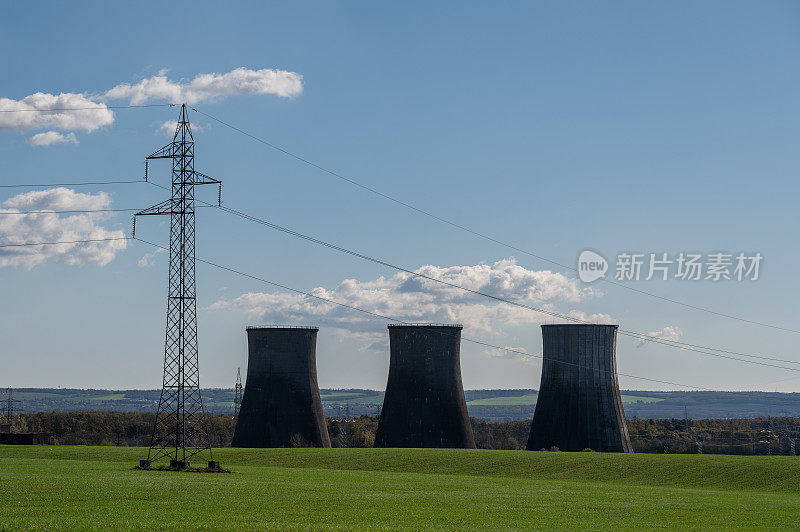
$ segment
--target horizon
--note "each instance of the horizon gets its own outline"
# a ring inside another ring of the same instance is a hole
[[[744,394],[758,393],[759,394],[776,394],[783,395],[800,394],[800,391],[788,392],[756,390],[694,390],[678,389],[672,390],[634,389],[620,388],[621,393],[629,392],[652,393],[721,393]],[[44,390],[107,391],[119,392],[130,391],[161,391],[161,387],[153,388],[87,388],[53,387],[21,386],[11,388],[14,390]],[[534,391],[539,392],[539,388],[464,388],[464,392],[475,391]],[[334,388],[330,387],[320,387],[319,391],[365,391],[385,393],[384,389],[363,388],[353,387]],[[202,386],[200,390],[234,390],[234,387],[212,387]],[[0,389],[0,392],[5,393],[5,391]]]

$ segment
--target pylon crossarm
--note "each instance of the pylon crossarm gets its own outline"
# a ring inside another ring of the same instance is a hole
[[[173,199],[168,199],[148,208],[138,212],[133,215],[136,216],[159,215],[176,214],[176,212],[173,208]]]
[[[197,171],[193,171],[194,181],[193,179],[193,184],[197,185],[214,184],[218,184],[222,182],[216,179]]]
[[[145,159],[156,159],[173,158],[177,157],[176,152],[176,142],[171,142],[150,155]]]

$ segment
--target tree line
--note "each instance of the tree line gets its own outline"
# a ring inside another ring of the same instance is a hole
[[[628,428],[635,453],[690,453],[758,455],[793,455],[800,431],[800,418],[785,418],[719,419],[696,420],[690,419],[628,419]],[[93,445],[148,446],[155,415],[152,413],[128,412],[42,412],[14,415],[13,428],[15,432],[53,432],[60,445]],[[471,417],[477,448],[517,450],[525,449],[530,429],[530,421],[490,422]],[[373,447],[378,420],[377,416],[361,416],[353,418],[326,418],[332,447]],[[216,448],[230,445],[235,423],[232,415],[208,414],[205,419],[210,444]],[[299,439],[294,445],[303,446],[303,442]]]

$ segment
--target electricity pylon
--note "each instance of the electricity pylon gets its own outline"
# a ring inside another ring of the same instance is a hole
[[[6,417],[7,423],[11,425],[11,429],[13,432],[13,419],[15,410],[15,403],[19,403],[20,401],[14,399],[12,387],[9,386],[7,390],[7,395],[4,406],[3,410]]]
[[[240,368],[237,368],[237,375],[235,387],[234,408],[234,422],[238,421],[238,417],[241,405],[242,399],[242,392],[243,388],[242,385]]]
[[[169,286],[162,390],[147,459],[141,465],[149,467],[150,463],[164,457],[170,457],[172,467],[186,468],[191,457],[207,452],[209,460],[213,458],[205,427],[205,412],[200,391],[197,334],[195,263],[195,185],[215,184],[221,187],[220,181],[194,170],[194,143],[185,103],[181,108],[173,141],[147,157],[147,161],[155,159],[172,159],[171,198],[138,213],[134,216],[170,215]]]

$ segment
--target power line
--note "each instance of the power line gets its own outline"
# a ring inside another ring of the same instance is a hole
[[[522,308],[577,323],[589,324],[591,322],[556,312],[528,305],[475,290],[416,272],[321,240],[289,229],[270,222],[224,206],[211,204],[200,200],[196,200],[208,206],[215,207],[226,212],[280,231],[344,253],[418,277],[426,279],[471,293]],[[800,371],[800,369],[782,366],[738,358],[740,356],[748,358],[793,364],[800,364],[796,361],[759,355],[755,355],[661,338],[645,333],[619,328],[618,333],[637,339],[648,341],[666,346],[732,360],[792,371]],[[166,187],[153,183],[158,188],[166,189]]]
[[[123,109],[157,107],[168,107],[175,106],[175,104],[144,104],[142,105],[121,105],[113,106],[91,107],[60,108],[42,109],[35,108],[31,109],[20,109],[0,110],[0,112],[5,113],[28,112],[50,112],[73,111],[96,110]]]
[[[17,243],[13,244],[0,244],[0,248],[32,246],[66,244],[86,243],[95,242],[114,241],[123,240],[130,240],[132,237],[111,237],[113,238],[91,239],[87,239],[64,241],[40,242]]]
[[[0,188],[13,188],[36,187],[42,187],[46,188],[48,187],[71,186],[84,186],[105,185],[122,184],[145,183],[143,180],[126,180],[124,181],[102,181],[84,182],[62,183],[31,184],[7,184],[0,185]]]
[[[215,207],[225,212],[311,242],[340,252],[421,278],[484,297],[521,308],[577,323],[587,324],[591,322],[560,313],[529,305],[476,290],[430,276],[416,272],[406,268],[312,237],[228,207],[216,205]],[[800,371],[800,369],[746,360],[731,355],[736,355],[749,358],[794,364],[800,364],[800,362],[758,355],[754,355],[661,338],[645,333],[620,328],[618,333],[634,338],[712,356],[794,371]]]
[[[483,239],[554,265],[575,272],[579,271],[574,267],[564,264],[516,246],[443,217],[387,194],[337,172],[324,167],[288,150],[256,136],[240,128],[196,108],[191,108],[196,112],[275,150],[328,174],[362,189],[435,220]],[[599,280],[631,291],[688,308],[722,317],[769,328],[800,334],[799,330],[761,322],[721,312],[687,303],[640,289],[604,277]]]
[[[125,212],[138,211],[142,209],[125,208],[127,209],[98,209],[76,210],[46,210],[28,211],[12,212],[0,211],[0,215],[18,215],[41,214],[64,214],[87,213]]]
[[[415,276],[422,278],[515,306],[573,322],[588,324],[588,321],[541,308],[535,307],[468,288],[407,269],[321,240],[289,229],[231,208],[198,200],[207,206],[215,207],[226,212],[277,230],[347,254]],[[636,339],[648,341],[672,347],[717,357],[793,371],[800,371],[799,369],[745,360],[730,355],[735,355],[749,358],[794,364],[800,364],[800,362],[784,359],[744,353],[661,338],[648,334],[625,329],[619,329],[619,333]],[[167,190],[164,186],[152,183],[154,186]]]
[[[69,210],[47,210],[25,211],[16,212],[12,211],[7,212],[0,210],[0,216],[5,215],[18,215],[41,214],[66,214],[89,213],[125,212],[137,212],[143,210],[138,208],[123,208],[121,209],[87,209],[83,210],[79,209]],[[216,207],[216,205],[199,205],[198,208],[203,208]]]
[[[195,258],[196,261],[240,276],[265,283],[275,287],[355,311],[377,318],[400,324],[414,324],[410,322],[361,308],[301,290],[232,268],[212,261],[199,258]],[[575,367],[601,372],[611,372],[611,370],[605,370],[550,358],[543,355],[529,353],[525,351],[496,345],[470,338],[462,337],[463,341],[532,358],[537,358]],[[623,373],[616,373],[620,376],[656,383],[703,391],[719,391],[709,388]],[[168,248],[137,237],[134,240],[143,242],[151,246],[165,250]],[[735,393],[762,395],[759,393],[742,391]]]

